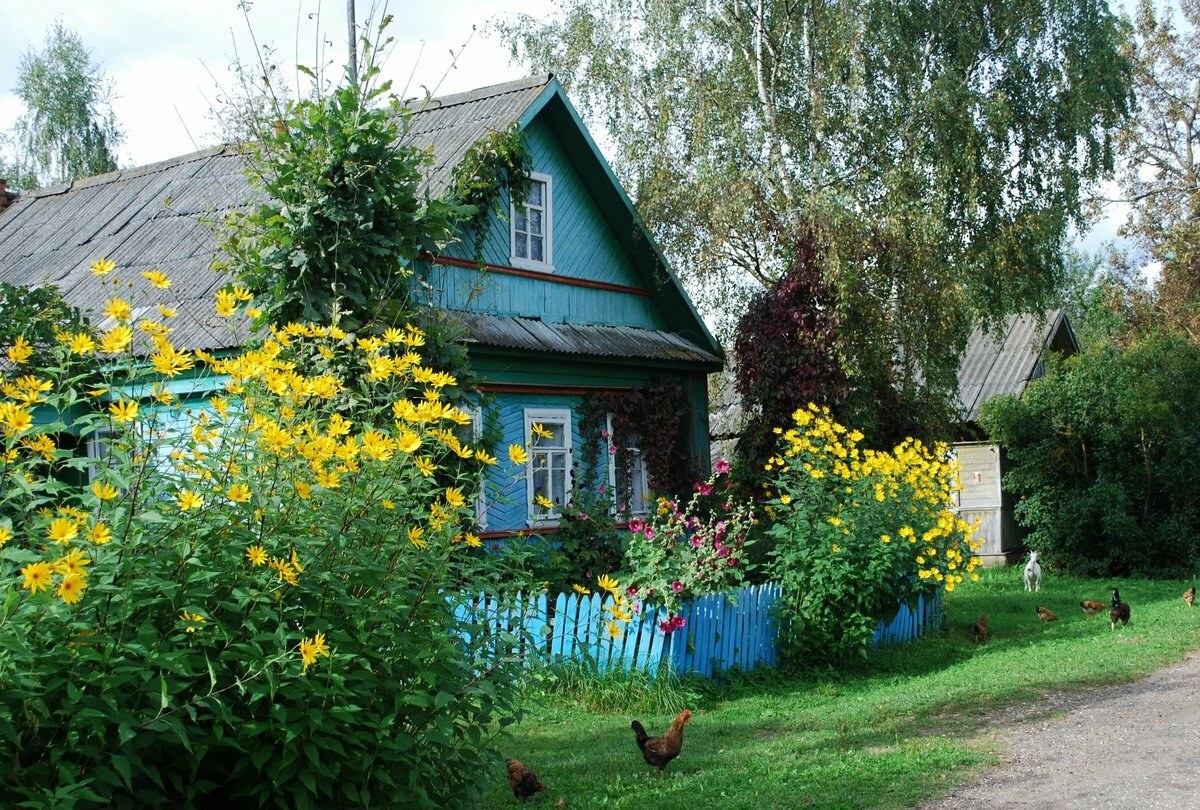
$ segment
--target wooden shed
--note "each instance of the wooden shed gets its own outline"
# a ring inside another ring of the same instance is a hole
[[[1021,395],[1029,383],[1043,374],[1046,353],[1050,351],[1068,355],[1078,352],[1079,347],[1066,315],[1061,309],[1041,314],[1010,315],[996,331],[986,331],[978,327],[971,337],[959,369],[958,388],[960,414],[963,422],[962,440],[955,443],[955,452],[960,462],[962,490],[957,494],[957,509],[964,520],[977,525],[977,537],[984,542],[979,554],[987,564],[1009,562],[1023,551],[1024,530],[1015,521],[1013,496],[1003,489],[1003,476],[1008,470],[1009,462],[1003,447],[978,438],[982,433],[977,424],[982,405],[994,397],[1006,394]]]

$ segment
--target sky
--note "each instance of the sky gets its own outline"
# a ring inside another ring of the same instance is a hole
[[[12,91],[17,82],[21,57],[31,49],[40,49],[50,26],[59,18],[79,35],[94,61],[115,85],[114,111],[126,138],[116,152],[119,166],[139,166],[191,152],[215,144],[214,125],[208,114],[222,89],[235,87],[230,67],[237,52],[244,61],[255,54],[250,32],[260,45],[273,45],[287,78],[294,79],[293,66],[329,64],[333,79],[339,77],[346,60],[347,18],[344,0],[87,0],[0,0],[0,32],[5,32],[0,51],[0,130],[7,130],[25,108]],[[543,18],[551,12],[552,0],[438,0],[432,3],[409,0],[356,0],[356,15],[360,24],[383,7],[396,18],[387,31],[397,42],[382,69],[406,97],[423,95],[422,85],[438,96],[523,77],[527,71],[508,62],[508,54],[497,38],[481,31],[492,18],[524,13]],[[322,58],[318,50],[322,41],[327,41]]]

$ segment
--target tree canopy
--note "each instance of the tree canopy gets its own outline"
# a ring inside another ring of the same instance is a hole
[[[785,271],[794,234],[808,228],[818,239],[826,278],[835,290],[842,325],[838,347],[852,386],[886,379],[906,401],[951,401],[960,351],[977,321],[1046,305],[1062,274],[1062,249],[1071,225],[1082,223],[1082,192],[1113,169],[1113,134],[1129,111],[1131,62],[1122,49],[1128,30],[1103,2],[1088,0],[918,2],[819,0],[721,0],[700,5],[686,0],[566,0],[558,15],[545,24],[524,16],[496,26],[515,54],[533,67],[554,72],[592,120],[605,127],[613,143],[615,168],[700,306],[731,325],[750,294],[776,283]]]
[[[92,59],[77,33],[65,26],[60,20],[51,25],[41,51],[29,50],[22,56],[16,92],[26,107],[26,114],[18,119],[10,139],[17,155],[11,165],[14,184],[24,188],[54,184],[78,177],[108,172],[117,168],[114,150],[124,140],[111,106],[112,85]]]

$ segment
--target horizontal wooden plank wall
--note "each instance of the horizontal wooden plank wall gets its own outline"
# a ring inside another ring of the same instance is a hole
[[[603,671],[615,666],[627,671],[634,669],[651,670],[668,665],[679,674],[696,674],[710,679],[732,669],[747,671],[758,667],[779,665],[778,636],[774,606],[781,593],[778,583],[746,586],[737,591],[700,597],[683,604],[678,615],[686,621],[683,627],[667,634],[658,626],[669,617],[660,609],[648,608],[622,627],[621,637],[613,638],[606,632],[611,597],[597,593],[588,595],[560,594],[551,605],[545,594],[528,597],[519,596],[504,602],[482,594],[456,607],[457,616],[469,625],[468,635],[481,632],[485,641],[480,655],[488,664],[504,658],[524,660],[529,666],[557,661],[587,660]],[[908,642],[939,626],[942,614],[941,593],[931,598],[919,596],[916,605],[901,603],[893,620],[879,623],[872,642],[877,646]]]

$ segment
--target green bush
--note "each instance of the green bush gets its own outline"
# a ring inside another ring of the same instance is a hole
[[[466,497],[479,482],[458,463],[468,454],[452,430],[469,417],[437,396],[454,378],[413,362],[420,330],[402,327],[365,341],[331,327],[289,325],[258,348],[224,360],[172,346],[162,319],[133,320],[132,307],[120,302],[114,327],[99,337],[108,379],[100,388],[86,388],[77,370],[98,348],[87,336],[64,334],[52,367],[19,366],[4,379],[0,423],[0,555],[0,736],[7,751],[0,777],[0,805],[7,807],[186,807],[222,801],[242,807],[467,806],[482,783],[495,777],[494,733],[517,718],[517,665],[498,652],[513,640],[493,637],[453,605],[456,596],[497,578],[514,590],[527,586],[519,555],[482,555]],[[223,378],[227,396],[181,405],[170,392],[171,379],[186,372]],[[85,441],[104,432],[106,453],[92,460],[65,448],[68,428]],[[375,373],[349,383],[330,371],[365,356]],[[156,348],[148,364],[129,354],[134,330],[149,334]],[[239,302],[220,297],[217,309],[231,319],[252,316]],[[87,475],[90,465],[95,484],[80,491],[62,479]]]
[[[766,463],[775,496],[769,503],[775,521],[768,531],[774,542],[767,570],[780,585],[780,642],[782,651],[794,662],[822,663],[865,654],[880,620],[895,614],[898,603],[941,588],[952,592],[980,563],[972,552],[969,527],[948,509],[958,481],[958,465],[950,460],[946,445],[929,448],[909,438],[889,453],[859,449],[863,436],[833,421],[827,408],[813,406],[795,411],[791,428],[778,431],[781,438],[777,454]]]
[[[1126,349],[1103,347],[1064,360],[1050,360],[1044,376],[1030,384],[1021,398],[1002,397],[985,404],[980,421],[992,439],[1005,447],[1013,463],[1004,484],[1019,497],[1015,509],[1017,519],[1032,530],[1026,543],[1043,554],[1043,559],[1074,574],[1086,576],[1191,576],[1200,560],[1200,425],[1195,418],[1196,404],[1200,399],[1200,350],[1179,336],[1144,337]]]

